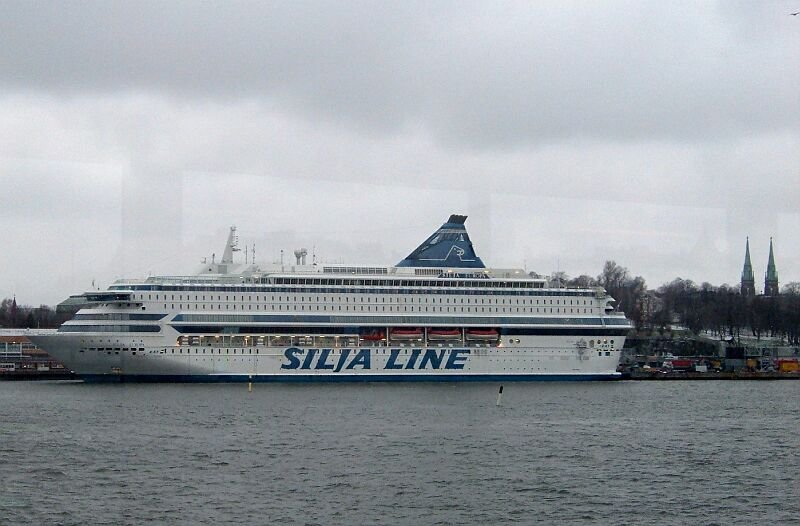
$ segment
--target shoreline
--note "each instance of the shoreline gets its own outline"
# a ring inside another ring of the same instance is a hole
[[[623,372],[621,380],[648,381],[702,380],[800,380],[800,374],[796,373],[764,372]]]

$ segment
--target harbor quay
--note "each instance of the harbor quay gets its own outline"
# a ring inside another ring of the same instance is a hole
[[[643,337],[632,337],[627,340],[618,369],[626,380],[764,380],[800,379],[800,347],[783,345],[781,341],[766,339],[741,339],[737,341],[684,335],[677,337],[672,336],[663,338]]]
[[[54,380],[77,379],[77,376],[60,362],[49,355],[30,341],[25,334],[38,333],[51,333],[55,330],[40,330],[18,329],[14,330],[0,329],[0,380]]]

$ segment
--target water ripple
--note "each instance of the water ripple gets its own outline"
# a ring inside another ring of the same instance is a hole
[[[197,385],[102,386],[38,383],[0,383],[0,524],[266,524],[492,524],[496,523],[655,524],[791,524],[796,518],[797,476],[800,472],[797,383],[641,382],[506,385],[502,407],[495,407],[497,385],[361,385],[259,386],[250,393],[236,385]]]

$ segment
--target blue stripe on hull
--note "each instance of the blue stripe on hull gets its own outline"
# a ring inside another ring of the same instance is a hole
[[[614,374],[594,374],[580,375],[568,374],[546,375],[516,375],[494,374],[468,375],[445,374],[437,375],[256,375],[252,376],[244,375],[100,375],[94,374],[80,375],[84,381],[92,383],[143,383],[166,382],[199,383],[225,383],[242,382],[265,383],[283,383],[380,382],[480,382],[557,381],[596,381],[617,380],[621,378],[620,373]]]

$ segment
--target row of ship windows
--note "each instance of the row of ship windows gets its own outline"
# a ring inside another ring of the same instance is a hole
[[[467,287],[476,288],[513,288],[520,289],[543,288],[545,284],[543,281],[503,281],[493,280],[483,277],[478,280],[471,280],[467,281],[451,279],[456,276],[441,275],[445,279],[425,280],[411,280],[381,279],[377,280],[363,279],[351,279],[285,278],[278,277],[271,281],[261,281],[265,283],[273,283],[277,285],[351,286],[389,287],[456,287],[463,288]],[[441,272],[437,270],[433,272]]]
[[[132,332],[139,333],[156,333],[161,331],[161,327],[158,325],[87,325],[65,324],[58,328],[58,332],[124,332],[128,333]]]
[[[120,354],[120,352],[129,352],[133,355],[137,355],[137,350],[141,353],[145,353],[145,348],[110,347],[105,348],[101,347],[91,347],[89,348],[83,348],[79,349],[79,352],[83,353],[87,351],[92,352],[104,352],[107,354]]]
[[[264,305],[264,311],[280,311],[352,312],[430,312],[489,313],[493,312],[514,313],[563,313],[582,314],[590,313],[594,310],[590,308],[573,308],[535,307],[520,308],[508,307],[451,307],[446,307],[426,306],[422,307],[394,306],[353,306],[345,305],[344,309],[340,304],[336,309],[332,304],[328,310],[328,305],[302,305],[277,305],[277,310],[275,305]],[[250,304],[247,309],[243,305],[238,309],[236,304],[218,304],[177,304],[179,310],[188,309],[203,310],[254,310]],[[165,304],[164,308],[176,309],[176,304]],[[261,310],[262,305],[256,305],[256,310]]]
[[[280,285],[269,287],[261,287],[242,285],[227,286],[218,284],[160,285],[112,285],[108,290],[129,290],[133,291],[152,290],[168,291],[193,290],[247,292],[296,291],[311,289],[339,292],[352,292],[353,288],[368,287],[375,291],[391,293],[401,289],[405,293],[438,293],[443,289],[459,289],[467,292],[474,288],[477,293],[490,294],[512,292],[507,289],[525,294],[552,294],[552,291],[536,290],[545,288],[543,282],[523,282],[519,281],[507,282],[488,280],[461,282],[447,279],[443,280],[403,281],[373,280],[330,280],[316,281],[300,279],[284,279],[278,278],[275,283],[264,283],[268,285]],[[573,289],[565,290],[561,293],[572,295],[594,295],[594,291],[590,289],[577,290]],[[290,287],[286,285],[306,285],[310,287]],[[389,289],[380,287],[394,287]]]
[[[402,303],[477,304],[492,304],[491,299],[487,300],[483,298],[479,301],[461,297],[459,302],[455,297],[452,302],[447,298],[431,298],[417,298],[416,303],[413,297],[383,297],[379,298],[375,296],[374,303]],[[568,304],[567,300],[551,299],[535,300],[517,299],[513,301],[495,299],[494,304],[529,305],[592,305],[592,300],[570,299]],[[335,302],[347,304],[351,302],[351,296],[344,296],[344,302],[342,296],[307,296],[289,296],[285,297],[278,295],[277,302],[289,301],[298,302]],[[239,301],[249,303],[262,301],[260,296],[237,296],[225,295],[224,301]],[[352,303],[373,303],[373,298],[369,296],[352,297]],[[147,294],[147,300],[161,301],[160,294]],[[206,295],[194,295],[194,302],[206,301]],[[268,301],[267,296],[263,296],[263,301],[275,302],[276,298],[273,294]],[[176,295],[172,294],[169,299],[165,293],[163,300],[176,300]],[[144,295],[134,295],[132,299],[145,300]],[[184,301],[184,295],[178,295],[177,301]],[[192,301],[191,295],[186,295],[185,301]],[[208,295],[208,301],[214,301],[214,295]],[[223,301],[222,296],[218,295],[215,300]]]

